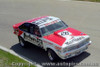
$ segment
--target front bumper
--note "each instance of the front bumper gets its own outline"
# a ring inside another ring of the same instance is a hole
[[[61,59],[67,59],[78,55],[85,51],[91,43],[91,41],[90,41],[83,46],[77,49],[65,52],[66,53],[60,53],[59,56]]]

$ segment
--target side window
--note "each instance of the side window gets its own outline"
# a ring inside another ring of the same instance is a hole
[[[38,26],[35,26],[34,30],[34,34],[40,37],[41,37],[40,31]]]
[[[26,32],[30,32],[30,24],[29,23],[25,23],[23,24],[18,28],[21,30],[25,31]]]
[[[34,34],[35,25],[32,24],[30,27],[30,33],[33,34]]]

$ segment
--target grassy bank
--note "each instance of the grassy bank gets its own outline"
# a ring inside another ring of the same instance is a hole
[[[2,50],[0,50],[0,67],[36,67],[34,65],[30,64],[22,59],[20,59],[20,58],[9,53]]]
[[[85,1],[96,2],[100,2],[100,0],[78,0],[81,1]]]

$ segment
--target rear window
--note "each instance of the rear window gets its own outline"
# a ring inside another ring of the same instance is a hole
[[[25,23],[23,24],[18,28],[20,29],[27,32],[29,31],[30,24],[29,23]]]

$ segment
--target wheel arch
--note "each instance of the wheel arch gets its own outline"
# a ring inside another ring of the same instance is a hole
[[[51,47],[48,47],[44,50],[46,51],[51,50],[57,54],[58,55],[56,50],[55,49]]]

